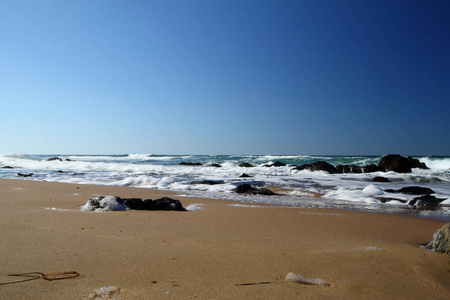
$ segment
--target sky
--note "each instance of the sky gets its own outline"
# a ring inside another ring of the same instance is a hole
[[[53,154],[112,154],[135,153],[170,154],[279,154],[380,155],[392,153],[407,155],[450,155],[450,1],[318,0],[254,0],[159,0],[84,0],[70,1],[0,0],[0,153]]]

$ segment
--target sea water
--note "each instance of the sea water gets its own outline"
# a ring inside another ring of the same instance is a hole
[[[323,171],[295,170],[291,165],[300,165],[322,160],[334,165],[344,164],[361,166],[378,163],[382,156],[324,156],[302,155],[164,155],[142,154],[104,155],[35,155],[14,154],[0,156],[0,178],[61,182],[80,184],[96,184],[147,188],[174,191],[191,196],[241,201],[252,204],[262,204],[281,205],[289,207],[310,207],[344,209],[404,214],[450,220],[450,157],[439,157],[435,156],[415,157],[426,164],[430,169],[413,169],[412,173],[380,172],[356,174],[329,174]],[[415,209],[405,203],[417,196],[412,195],[387,193],[387,189],[399,189],[408,186],[420,186],[434,189],[436,198],[445,199],[435,210]],[[280,196],[267,196],[245,195],[235,193],[235,187],[243,183],[248,183],[256,186],[269,188],[277,192]],[[372,182],[375,176],[382,176],[392,181],[387,183]],[[277,167],[265,167],[276,161],[284,162],[287,166]],[[201,163],[201,166],[191,166],[179,165],[180,162]],[[243,162],[253,164],[252,168],[238,167]],[[218,183],[213,185],[198,183],[206,180]],[[31,177],[18,177],[18,173],[24,174],[33,173]],[[384,202],[383,198],[393,198],[400,199]],[[244,172],[252,177],[246,178],[240,177]],[[47,160],[55,156],[63,160]],[[211,164],[219,164],[223,167],[210,167]],[[2,168],[6,166],[13,168]]]

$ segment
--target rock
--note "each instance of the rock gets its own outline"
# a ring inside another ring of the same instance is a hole
[[[241,193],[257,195],[276,195],[276,193],[275,193],[270,190],[266,188],[257,188],[253,187],[249,184],[240,184],[242,185],[238,185],[235,190],[236,193]]]
[[[141,198],[124,198],[123,201],[124,205],[131,209],[135,210],[140,209],[141,205],[142,207],[142,202],[143,202]]]
[[[33,173],[17,173],[17,176],[22,177],[30,177],[34,175]]]
[[[193,181],[189,183],[194,184],[200,184],[213,185],[222,184],[225,182],[222,180],[203,180],[201,181]]]
[[[387,178],[379,176],[377,176],[373,178],[373,182],[390,182],[392,181]]]
[[[374,164],[369,164],[371,165],[368,165],[361,167],[363,172],[366,173],[381,172],[385,172],[385,168],[381,167],[378,166]]]
[[[362,173],[362,171],[361,167],[353,165],[338,165],[337,167],[336,165],[337,173]]]
[[[435,196],[427,195],[422,195],[424,196],[417,197],[413,199],[408,202],[408,205],[413,206],[419,208],[433,208],[439,205],[443,200],[439,199],[438,200]]]
[[[249,184],[240,184],[242,185],[238,185],[235,190],[236,193],[248,193],[249,191],[253,191],[253,189],[251,185]]]
[[[278,161],[274,162],[276,163],[268,164],[264,165],[264,167],[279,167],[286,166],[286,164]]]
[[[72,161],[74,161],[68,158],[66,159],[64,160],[66,161],[70,161],[68,162]]]
[[[410,173],[412,168],[416,168],[429,169],[426,165],[418,160],[410,157],[406,157],[396,154],[391,154],[385,156],[381,158],[380,163],[379,161],[378,166],[383,168],[388,171],[394,171],[398,173]]]
[[[398,193],[402,193],[412,195],[427,195],[435,193],[432,189],[428,188],[421,187],[417,186],[409,186],[411,187],[406,187],[402,188],[397,191]]]
[[[223,167],[219,164],[214,163],[207,166],[210,167],[214,167],[218,168]]]
[[[239,176],[242,178],[246,178],[253,177],[245,173],[243,173],[243,174]]]
[[[62,161],[62,159],[58,157],[51,157],[53,158],[49,158],[45,161]]]
[[[179,165],[188,166],[202,166],[202,164],[198,162],[197,163],[187,162],[180,162]]]
[[[123,198],[112,196],[96,196],[98,197],[89,200],[86,204],[82,206],[81,210],[86,211],[103,211],[124,210],[128,209],[137,210],[170,210],[183,211],[185,210],[180,201],[172,198],[166,197],[160,199],[154,200],[149,199],[143,200],[139,198]]]
[[[8,169],[13,169],[13,167],[11,166],[4,166],[1,168]]]
[[[240,166],[238,167],[246,167],[246,168],[250,167],[254,167],[252,164],[248,163],[242,163],[238,165]]]
[[[182,205],[180,201],[178,200],[167,197],[164,197],[159,199],[153,200],[155,210],[169,210],[184,211],[185,209]]]
[[[294,169],[299,170],[303,170],[307,169],[313,171],[325,171],[331,174],[334,174],[338,172],[336,168],[332,165],[324,161],[318,161],[310,164],[306,164],[299,166],[295,166]]]
[[[443,225],[443,227],[433,234],[433,239],[429,244],[420,246],[423,248],[435,251],[435,252],[444,253],[448,255],[450,255],[450,223],[446,223],[448,224]]]

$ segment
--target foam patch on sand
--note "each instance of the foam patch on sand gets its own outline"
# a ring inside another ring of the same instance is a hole
[[[317,285],[329,287],[332,286],[331,284],[327,283],[324,279],[320,278],[314,278],[310,279],[306,278],[299,274],[296,274],[292,272],[291,272],[286,275],[285,280],[291,282],[300,283],[298,284]]]
[[[302,211],[298,213],[302,214],[315,215],[327,215],[340,216],[344,216],[344,214],[334,213],[318,213],[306,212],[302,212]]]
[[[230,204],[226,206],[240,207],[255,208],[266,208],[270,206],[253,205],[239,204]]]
[[[188,211],[198,211],[203,210],[205,209],[201,206],[203,206],[206,204],[198,203],[191,203],[193,204],[189,204],[185,209]]]

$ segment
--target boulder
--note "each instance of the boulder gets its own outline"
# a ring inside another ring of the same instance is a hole
[[[381,176],[377,176],[373,178],[373,182],[390,182],[392,181],[387,178]]]
[[[435,252],[444,253],[448,255],[450,255],[450,223],[446,223],[448,224],[443,225],[443,227],[433,234],[433,239],[429,244],[420,246],[423,248],[435,251]]]
[[[352,165],[338,165],[337,167],[336,165],[337,173],[362,173],[362,168],[358,166]]]
[[[22,177],[31,177],[35,174],[31,173],[17,173],[17,176]]]
[[[238,165],[240,166],[238,167],[246,167],[246,168],[250,167],[254,167],[252,164],[248,163],[242,163]]]
[[[396,154],[392,154],[383,156],[378,164],[378,166],[383,168],[388,171],[394,171],[398,173],[410,173],[412,170],[412,168],[416,168],[429,169],[426,165],[418,160],[410,157],[406,157]]]
[[[374,164],[369,164],[371,165],[368,165],[361,167],[363,172],[366,173],[381,172],[385,172],[385,168],[378,166]]]
[[[180,162],[179,165],[186,166],[202,166],[202,163],[196,162],[197,163],[189,162]]]
[[[268,164],[264,165],[264,167],[279,167],[286,166],[286,164],[278,161],[274,162],[276,163]]]
[[[411,186],[409,187],[405,187],[397,190],[391,189],[386,189],[385,192],[392,193],[401,193],[411,195],[427,195],[435,193],[432,189],[428,188],[421,187],[417,186]]]
[[[218,168],[223,167],[219,164],[214,163],[207,166],[210,167],[214,167]]]
[[[417,208],[433,208],[439,205],[443,200],[439,199],[438,200],[435,196],[427,195],[422,195],[424,196],[417,197],[413,199],[408,202],[408,205],[413,206]]]
[[[225,182],[222,180],[202,180],[200,181],[193,181],[189,183],[194,184],[200,184],[213,185],[222,184]]]
[[[4,166],[1,168],[8,169],[13,169],[13,167],[11,166]]]
[[[241,193],[257,195],[276,195],[276,193],[275,193],[270,190],[266,188],[258,188],[254,187],[249,184],[240,184],[242,185],[238,185],[235,190],[236,193]]]
[[[143,200],[139,198],[122,198],[114,196],[96,196],[98,197],[89,200],[81,209],[84,211],[101,211],[124,210],[128,209],[137,210],[169,210],[184,211],[185,209],[182,205],[180,201],[172,198],[166,197],[160,199],[154,200],[149,199]]]
[[[334,174],[338,172],[336,168],[332,165],[324,161],[318,161],[310,164],[306,164],[299,166],[295,166],[294,169],[299,170],[303,170],[307,169],[313,171],[325,171],[331,174]]]
[[[243,173],[243,174],[239,176],[242,178],[247,178],[251,177],[251,176],[245,173]]]
[[[62,159],[58,157],[51,157],[53,158],[49,158],[45,161],[62,161]]]

